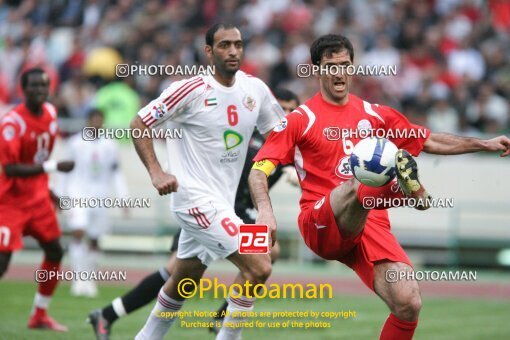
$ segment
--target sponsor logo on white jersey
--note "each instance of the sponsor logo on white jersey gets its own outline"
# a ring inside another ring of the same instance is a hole
[[[232,130],[226,130],[223,136],[226,150],[229,150],[241,144],[243,140],[243,136],[237,132]]]

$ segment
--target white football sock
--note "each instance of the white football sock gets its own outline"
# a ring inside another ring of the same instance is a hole
[[[90,272],[97,271],[99,267],[99,260],[100,252],[97,250],[93,250],[89,248],[88,249],[88,257],[87,270]]]
[[[89,247],[88,246],[87,253],[88,251],[87,257],[88,255],[87,267],[86,271],[90,274],[93,272],[97,272],[98,270],[98,262],[100,252],[97,250],[93,250]],[[97,283],[96,281],[92,279],[87,282],[87,292],[89,297],[93,297],[97,296],[98,292]]]
[[[88,245],[82,240],[73,240],[69,245],[69,250],[70,266],[73,271],[83,271],[87,270],[88,257],[89,249]]]
[[[35,295],[31,313],[32,315],[34,312],[36,307],[42,309],[47,310],[51,301],[52,297],[53,296],[49,296],[43,295],[38,292],[36,292]]]
[[[184,302],[175,300],[164,293],[163,288],[159,292],[156,304],[151,313],[144,326],[136,336],[134,340],[156,340],[163,339],[177,316],[176,314],[173,316],[162,317],[161,313],[172,312],[176,312],[180,310]]]
[[[234,291],[234,298],[230,294],[227,300],[228,301],[227,314],[224,319],[223,324],[215,340],[236,340],[241,339],[241,333],[243,328],[242,323],[246,322],[248,318],[239,316],[240,315],[233,316],[232,313],[245,312],[251,312],[253,309],[253,304],[256,298],[250,298],[243,296],[237,297],[240,295]]]

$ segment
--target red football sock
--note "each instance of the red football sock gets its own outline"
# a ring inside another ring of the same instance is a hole
[[[401,320],[394,315],[391,312],[384,325],[380,335],[380,340],[411,340],[418,323],[418,321],[413,322]]]
[[[405,200],[407,199],[402,192],[399,187],[397,181],[392,181],[384,186],[378,187],[373,187],[360,183],[357,193],[358,200],[365,208],[369,209],[373,209],[380,210],[390,208],[396,205],[403,206],[403,203],[395,203],[399,200]]]
[[[57,276],[56,272],[60,270],[60,262],[55,262],[44,259],[39,270],[47,272],[46,276],[47,280],[39,283],[38,288],[38,293],[45,296],[52,296],[58,283]]]

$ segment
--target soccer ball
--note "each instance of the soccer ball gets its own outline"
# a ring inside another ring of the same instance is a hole
[[[357,180],[366,185],[374,187],[380,187],[390,182],[396,176],[395,161],[395,155],[398,150],[397,146],[390,141],[384,138],[366,138],[357,143],[349,159],[349,163],[353,174]]]

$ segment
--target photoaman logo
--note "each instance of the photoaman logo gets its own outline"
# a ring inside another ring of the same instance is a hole
[[[232,130],[226,130],[223,135],[225,144],[226,150],[229,150],[241,144],[243,140],[243,136],[238,133]]]

